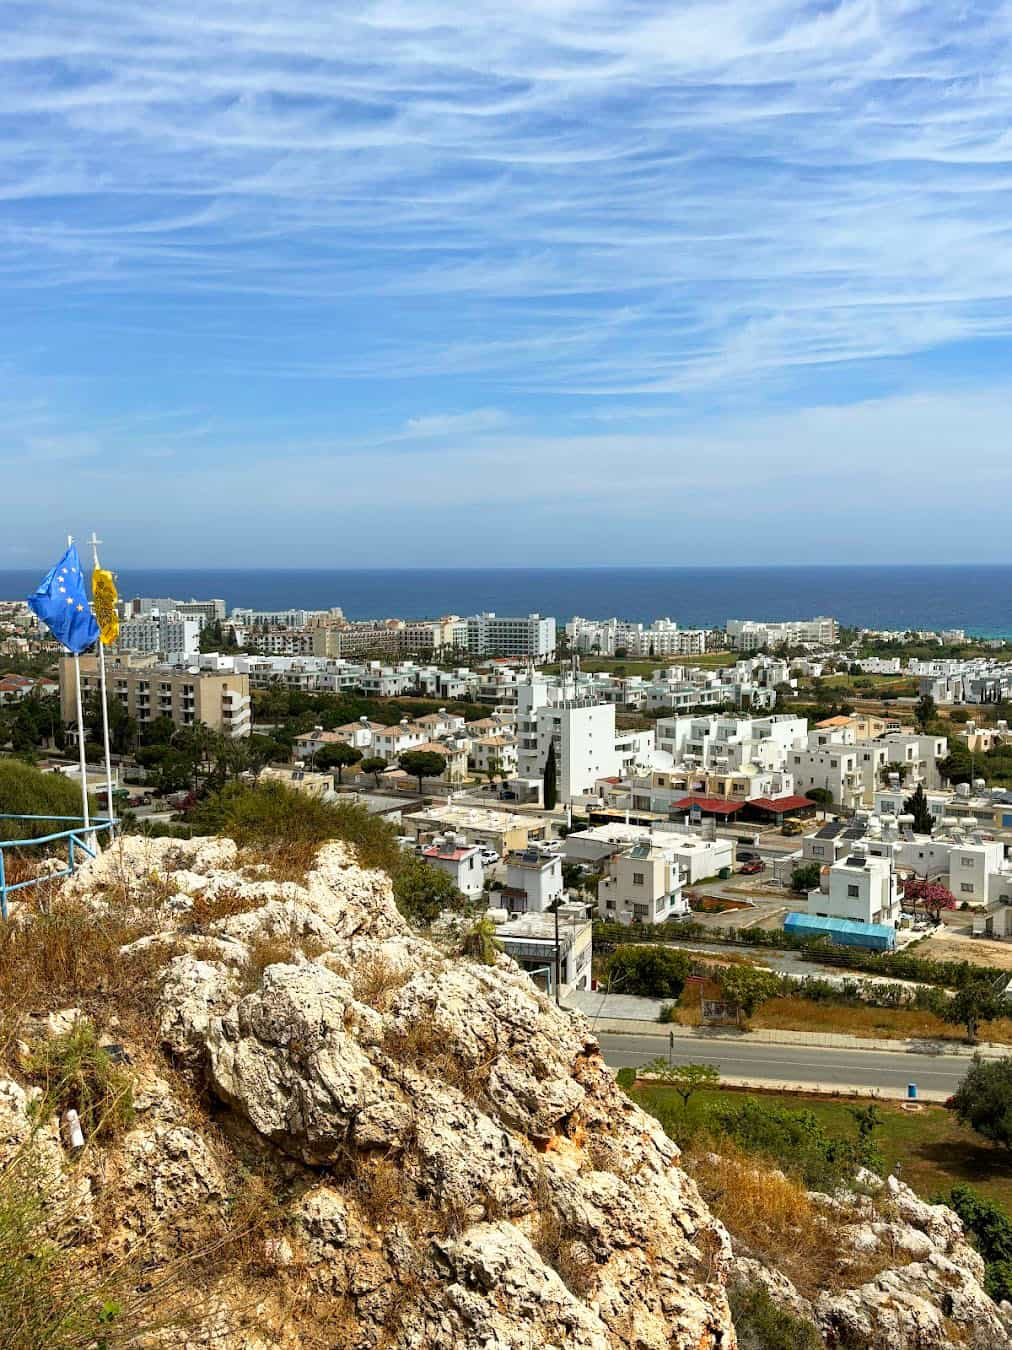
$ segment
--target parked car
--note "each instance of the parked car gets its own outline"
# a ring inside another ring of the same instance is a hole
[[[741,873],[745,875],[752,875],[761,873],[765,871],[765,864],[760,858],[756,857],[748,860],[741,866]]]
[[[482,847],[480,850],[480,857],[484,867],[490,867],[499,863],[500,857],[496,851],[488,847]]]
[[[745,863],[759,860],[760,856],[757,850],[752,847],[745,847],[739,845],[736,850],[736,860],[741,863]]]
[[[787,836],[797,836],[804,833],[804,826],[802,820],[796,817],[789,817],[784,819],[781,828],[782,835]]]

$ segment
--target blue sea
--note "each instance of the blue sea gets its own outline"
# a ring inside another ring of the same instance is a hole
[[[666,615],[685,627],[721,626],[730,618],[788,619],[830,614],[845,624],[897,629],[958,627],[976,635],[1012,635],[1012,565],[879,566],[687,567],[540,569],[225,570],[212,568],[177,570],[120,569],[118,583],[121,596],[223,597],[229,605],[261,609],[342,607],[349,618],[434,617],[449,613],[466,614],[489,610],[505,615],[523,615],[536,611],[566,621],[576,613],[585,617],[619,617],[645,621]],[[0,599],[27,597],[48,567],[42,559],[37,570],[0,571]]]

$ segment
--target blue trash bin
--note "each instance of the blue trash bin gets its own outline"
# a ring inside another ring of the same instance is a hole
[[[907,1096],[909,1100],[917,1100],[917,1087],[916,1083],[910,1083],[907,1087]]]

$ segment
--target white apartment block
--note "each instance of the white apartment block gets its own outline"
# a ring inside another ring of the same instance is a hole
[[[834,645],[838,639],[838,627],[835,618],[820,616],[809,620],[783,621],[772,622],[736,619],[728,620],[726,628],[728,644],[732,647],[744,651],[754,651],[762,647],[791,646],[806,644],[825,646]]]
[[[675,765],[686,763],[698,768],[725,771],[740,769],[750,764],[769,771],[783,770],[787,765],[788,751],[807,742],[808,724],[806,719],[783,715],[761,718],[709,715],[657,719],[656,728],[657,749],[671,755]]]
[[[226,617],[226,601],[220,598],[201,600],[192,599],[185,601],[167,597],[159,598],[137,597],[130,600],[122,600],[118,602],[122,619],[144,616],[156,611],[160,613],[177,613],[185,617],[198,619],[202,623],[220,621],[224,621]]]
[[[154,610],[142,616],[121,620],[117,646],[118,650],[153,655],[174,665],[187,663],[198,654],[202,619],[186,617],[176,612],[163,612]]]
[[[499,617],[493,612],[467,617],[464,622],[466,629],[466,650],[472,654],[523,657],[539,662],[552,659],[556,648],[556,626],[554,618],[533,613],[524,618]]]
[[[613,657],[621,653],[632,659],[702,654],[707,650],[707,630],[683,630],[669,618],[656,619],[651,625],[617,619],[595,620],[575,617],[565,626],[571,649],[577,652]]]
[[[560,683],[535,675],[518,684],[517,728],[518,776],[523,779],[536,779],[543,775],[550,745],[554,745],[557,774],[558,800],[564,803],[593,792],[597,779],[619,775],[636,764],[653,746],[653,732],[616,733],[614,705],[595,701],[587,694],[574,694],[574,686],[567,678]]]

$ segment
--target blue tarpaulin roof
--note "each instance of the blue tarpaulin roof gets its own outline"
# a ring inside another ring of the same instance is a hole
[[[792,913],[787,916],[784,926],[786,931],[801,935],[824,936],[843,945],[860,945],[880,948],[895,945],[895,929],[891,926],[844,919],[799,913]]]

